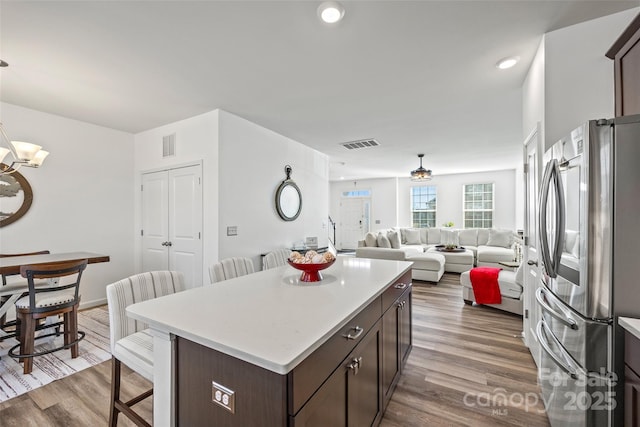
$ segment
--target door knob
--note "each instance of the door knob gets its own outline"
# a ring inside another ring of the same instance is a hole
[[[526,263],[530,266],[534,266],[535,264],[536,268],[538,266],[538,262],[536,261],[530,260]]]

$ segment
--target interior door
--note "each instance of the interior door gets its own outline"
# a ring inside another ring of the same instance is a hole
[[[202,192],[201,165],[195,165],[167,170],[142,174],[142,271],[165,270],[175,270],[183,273],[186,287],[202,286]]]
[[[201,169],[198,165],[170,170],[168,174],[169,184],[168,203],[169,207],[168,220],[168,232],[170,245],[168,253],[170,269],[183,272],[185,279],[186,287],[200,286],[203,284],[202,277],[202,242],[201,238],[202,222],[202,198]]]
[[[524,306],[523,327],[525,344],[528,346],[536,364],[540,366],[540,346],[536,333],[536,328],[541,316],[535,297],[536,290],[541,284],[540,279],[541,275],[539,261],[538,208],[538,196],[543,166],[542,159],[543,151],[539,122],[535,129],[524,142],[524,169],[525,207],[523,262],[524,292]]]
[[[341,202],[340,215],[340,249],[353,249],[357,248],[357,242],[362,239],[369,230],[369,222],[370,198],[343,198]]]
[[[148,173],[142,174],[142,228],[141,232],[142,236],[142,271],[149,271],[166,270],[169,268],[168,259],[168,248],[165,243],[169,241],[168,228],[168,176],[167,171],[159,171],[161,172]]]

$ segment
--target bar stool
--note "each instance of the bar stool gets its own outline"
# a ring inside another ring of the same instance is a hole
[[[78,358],[78,344],[85,336],[84,331],[78,331],[77,314],[80,299],[79,288],[82,274],[87,264],[87,259],[78,261],[60,262],[22,266],[20,270],[22,277],[27,278],[29,291],[27,295],[16,301],[17,330],[19,337],[19,344],[11,348],[7,354],[24,362],[23,370],[25,375],[32,372],[33,358],[39,356],[65,349],[70,349],[72,358]],[[36,324],[39,320],[51,316],[55,316],[63,314],[63,332],[55,332],[35,337]],[[57,348],[35,352],[35,340],[61,334],[64,336],[64,344]],[[64,283],[59,283],[55,286],[36,286],[36,279],[66,279]],[[19,348],[20,354],[14,353]]]
[[[126,314],[126,309],[129,305],[182,291],[185,287],[182,273],[174,271],[154,271],[134,275],[109,285],[106,288],[109,312],[110,332],[110,339],[112,358],[112,379],[109,424],[110,427],[116,427],[119,412],[125,415],[138,426],[151,426],[131,407],[153,394],[153,388],[125,402],[120,399],[121,369],[122,363],[153,383],[153,338],[147,325],[130,318]]]
[[[211,284],[225,280],[250,274],[255,272],[253,263],[250,258],[242,257],[231,257],[223,260],[211,266],[209,270]]]

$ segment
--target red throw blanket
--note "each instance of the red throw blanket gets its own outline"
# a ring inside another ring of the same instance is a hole
[[[501,296],[498,282],[498,278],[501,268],[489,267],[478,267],[470,269],[470,278],[475,297],[476,303],[481,304],[501,304]]]

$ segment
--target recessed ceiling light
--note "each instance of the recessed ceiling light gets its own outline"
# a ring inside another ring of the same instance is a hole
[[[516,65],[520,58],[516,56],[517,57],[510,57],[504,58],[497,62],[496,67],[500,69],[507,69],[512,67]]]
[[[322,21],[326,23],[333,24],[339,22],[343,18],[345,11],[344,7],[340,4],[336,2],[332,1],[328,1],[323,3],[319,6],[317,11],[319,16]]]

